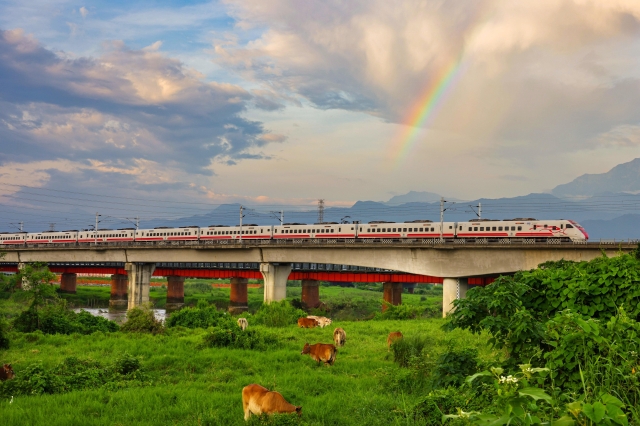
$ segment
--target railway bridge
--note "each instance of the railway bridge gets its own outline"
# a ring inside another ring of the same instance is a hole
[[[120,289],[127,288],[127,307],[132,307],[149,300],[149,282],[159,263],[251,263],[259,265],[259,271],[264,281],[264,301],[268,303],[286,298],[286,283],[292,271],[292,264],[301,263],[344,265],[395,271],[415,276],[414,282],[425,282],[416,277],[437,277],[443,282],[443,316],[450,312],[452,300],[464,297],[470,284],[469,280],[532,269],[542,262],[560,260],[587,261],[603,255],[613,256],[621,252],[628,252],[638,247],[636,242],[603,241],[594,243],[537,242],[529,240],[494,243],[478,241],[467,245],[461,240],[447,241],[433,240],[393,241],[374,243],[359,241],[268,241],[243,241],[232,244],[193,242],[115,243],[99,245],[58,244],[6,247],[3,261],[17,265],[32,262],[94,264],[123,263],[125,273],[116,273]],[[240,275],[232,277],[231,302],[241,308],[246,302],[247,278]],[[397,278],[387,277],[384,286],[386,300],[393,304],[401,303],[402,284]],[[302,292],[317,293],[317,281],[307,280]],[[174,281],[179,288],[184,279],[184,275],[168,275],[169,286]],[[64,280],[76,280],[67,272],[68,279],[63,274],[61,286],[65,285]]]

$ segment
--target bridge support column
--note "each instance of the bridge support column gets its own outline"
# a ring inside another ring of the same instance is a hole
[[[180,309],[184,306],[184,285],[185,277],[181,276],[173,275],[175,276],[167,276],[167,290],[166,309],[169,311]]]
[[[62,273],[60,281],[60,287],[59,291],[62,293],[67,293],[74,294],[76,293],[77,277],[77,273]]]
[[[127,295],[128,284],[127,275],[121,274],[113,274],[111,277],[111,290],[110,295],[109,308],[113,310],[122,310],[126,309],[128,304]]]
[[[388,303],[392,305],[400,305],[402,296],[403,283],[391,282],[383,282],[383,300]],[[383,312],[387,309],[388,305],[384,304],[382,308]]]
[[[466,293],[469,287],[468,280],[467,278],[443,278],[443,318],[447,316],[454,309],[453,304],[454,300],[466,298]]]
[[[403,283],[403,289],[407,289],[407,290],[409,294],[413,294],[415,289],[416,288],[418,284],[416,283]]]
[[[230,304],[228,309],[230,313],[234,314],[244,312],[248,310],[248,279],[240,277],[233,277],[230,281]]]
[[[319,290],[319,282],[314,279],[303,279],[301,283],[302,289],[301,297],[301,301],[305,304],[310,308],[316,308],[320,305]]]
[[[136,307],[144,303],[149,302],[149,297],[150,279],[156,267],[156,263],[126,263],[125,268],[128,274],[128,309]]]
[[[292,268],[291,264],[277,263],[260,263],[260,272],[262,273],[264,280],[264,303],[268,304],[275,301],[280,301],[286,299],[286,286],[287,280]]]

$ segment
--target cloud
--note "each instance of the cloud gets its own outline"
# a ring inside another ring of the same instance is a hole
[[[97,159],[106,163],[113,162],[136,168],[136,163],[145,160],[195,173],[210,174],[210,160],[224,154],[231,161],[260,157],[254,150],[272,141],[270,134],[261,123],[241,117],[255,97],[250,92],[231,84],[204,81],[201,74],[164,55],[159,51],[161,43],[157,42],[142,50],[131,50],[118,41],[105,44],[103,54],[95,58],[74,58],[62,52],[54,52],[43,47],[32,37],[19,30],[0,31],[0,149],[0,161],[39,161],[56,158],[88,162]]]
[[[89,12],[83,5],[81,8],[80,6],[79,13],[81,14],[82,18],[86,18],[89,13]]]
[[[525,1],[481,0],[470,5],[468,1],[389,2],[384,0],[364,0],[345,3],[338,0],[310,1],[301,7],[291,0],[227,0],[231,13],[238,21],[237,28],[260,34],[244,43],[239,31],[214,43],[215,61],[278,93],[284,103],[296,98],[317,108],[362,111],[391,122],[413,124],[409,118],[428,108],[426,93],[430,86],[438,96],[429,98],[435,106],[425,123],[434,131],[419,137],[421,143],[435,146],[443,140],[457,140],[460,149],[495,158],[544,158],[550,150],[564,152],[594,148],[593,137],[616,126],[640,122],[640,83],[637,77],[640,66],[634,61],[640,51],[640,3],[634,0],[599,1],[581,0]]]

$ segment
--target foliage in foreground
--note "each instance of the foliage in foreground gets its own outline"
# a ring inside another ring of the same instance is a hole
[[[58,364],[51,368],[46,368],[40,363],[33,363],[19,370],[15,379],[0,382],[0,396],[5,397],[24,395],[58,394],[72,391],[105,388],[114,390],[126,387],[144,385],[147,381],[146,377],[141,368],[139,360],[125,352],[111,364],[104,364],[97,360],[68,357]]]
[[[37,311],[30,308],[22,312],[14,321],[13,325],[15,330],[26,333],[33,332],[39,330],[46,334],[70,334],[75,333],[86,334],[90,334],[97,331],[108,332],[113,332],[118,331],[119,327],[117,323],[98,316],[95,316],[85,311],[77,313],[67,309],[66,305],[62,300],[57,303],[48,305]]]
[[[256,350],[265,350],[269,347],[278,343],[277,338],[273,335],[254,329],[248,329],[243,331],[234,323],[231,327],[217,327],[210,331],[205,336],[203,342],[202,347],[223,347],[239,349]]]
[[[206,302],[202,303],[199,302],[198,307],[194,308],[184,308],[176,312],[172,313],[170,317],[166,320],[167,327],[174,327],[179,326],[189,328],[203,328],[224,326],[229,327],[236,322],[227,312],[220,311],[214,306],[209,306]]]

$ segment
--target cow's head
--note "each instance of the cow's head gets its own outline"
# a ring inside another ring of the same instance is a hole
[[[16,376],[12,368],[11,364],[4,364],[2,368],[3,368],[4,372],[4,377],[5,375],[6,380],[12,379]]]
[[[301,406],[297,406],[295,407],[297,415],[300,417],[302,413],[302,408]]]
[[[302,350],[301,354],[309,354],[310,352],[310,347],[309,343],[306,343]]]

